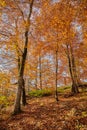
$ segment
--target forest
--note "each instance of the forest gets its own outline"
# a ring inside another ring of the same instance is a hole
[[[0,0],[0,130],[87,130],[87,0]]]

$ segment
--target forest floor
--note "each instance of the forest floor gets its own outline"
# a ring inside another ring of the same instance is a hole
[[[17,115],[10,117],[9,118],[9,114],[11,114],[13,107],[14,106],[10,107],[7,108],[5,114],[4,112],[3,120],[0,120],[0,130],[87,130],[87,92],[83,92],[85,93],[80,93],[77,95],[69,97],[64,97],[64,94],[59,96],[59,100],[58,103],[55,101],[54,96],[50,96],[46,97],[38,98],[27,99],[27,101],[28,105],[22,108],[23,110],[23,112],[18,115]]]

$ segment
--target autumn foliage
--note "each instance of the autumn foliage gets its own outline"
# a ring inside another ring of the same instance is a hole
[[[25,106],[27,103],[26,99],[26,95],[33,90],[33,91],[37,90],[39,92],[44,90],[52,91],[55,96],[56,101],[59,101],[58,92],[58,87],[63,86],[71,86],[70,89],[71,95],[78,94],[80,90],[79,88],[86,88],[87,86],[87,28],[87,0],[74,0],[76,1],[70,0],[9,0],[0,0],[0,95],[1,96],[0,102],[2,103],[5,98],[6,101],[12,98],[12,102],[14,103],[14,107],[13,114],[18,114],[21,110],[21,104]],[[9,99],[6,98],[8,95]]]

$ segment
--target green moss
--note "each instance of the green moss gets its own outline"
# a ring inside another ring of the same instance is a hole
[[[69,92],[70,90],[70,86],[63,86],[62,88],[62,86],[58,88],[58,92],[61,93]]]
[[[33,90],[29,92],[29,96],[34,97],[40,97],[47,96],[51,95],[55,93],[55,89],[53,90],[47,89],[44,89],[40,90]],[[60,86],[62,87],[58,87],[58,93],[65,93],[70,91],[71,87],[69,86],[64,86],[66,87],[62,86],[64,87]]]
[[[44,89],[42,90],[34,90],[29,92],[29,96],[36,97],[37,97],[50,96],[52,93],[52,91],[47,89],[48,90]]]

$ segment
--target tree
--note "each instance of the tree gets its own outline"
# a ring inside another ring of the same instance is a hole
[[[26,2],[22,2],[22,5],[21,5],[20,1],[13,0],[15,1],[6,1],[6,8],[5,6],[2,10],[2,17],[1,21],[3,26],[1,26],[0,34],[3,36],[1,40],[3,44],[1,45],[4,46],[5,44],[6,49],[9,50],[7,53],[13,54],[18,64],[18,75],[17,73],[18,79],[18,86],[17,95],[14,108],[14,114],[15,114],[21,111],[21,107],[20,103],[21,99],[22,96],[22,101],[24,106],[26,103],[25,89],[24,76],[25,63],[27,55],[27,50],[29,41],[28,40],[29,33],[30,27],[30,20],[32,12],[32,11],[34,0]],[[27,14],[24,12],[24,8],[27,6],[28,7],[27,10],[28,11]],[[17,17],[12,17],[15,15]],[[11,10],[11,11],[9,13],[9,10]],[[11,16],[10,13],[12,11]],[[21,6],[23,7],[22,9]],[[19,23],[20,21],[20,25]],[[8,28],[9,26],[9,30]]]
[[[20,102],[21,98],[21,93],[23,92],[23,101],[25,105],[26,101],[24,98],[25,97],[24,84],[24,78],[23,80],[24,70],[25,64],[27,53],[28,40],[28,36],[30,25],[30,19],[32,12],[32,11],[34,0],[33,0],[31,1],[30,2],[30,7],[28,17],[26,22],[27,26],[26,24],[25,37],[25,42],[24,49],[21,61],[20,66],[20,68],[18,80],[18,87],[16,100],[14,110],[14,114],[16,114],[20,112],[21,110]],[[23,91],[22,90],[23,88]]]

